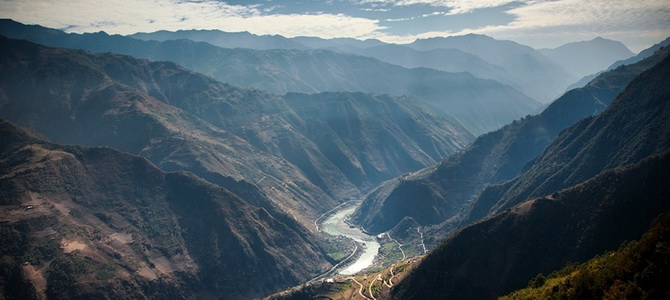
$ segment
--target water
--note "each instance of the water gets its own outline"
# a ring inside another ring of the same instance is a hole
[[[355,262],[340,270],[338,274],[347,275],[352,275],[359,272],[373,264],[374,260],[378,253],[380,245],[373,236],[367,235],[358,228],[354,228],[345,223],[346,218],[354,212],[357,206],[351,206],[343,209],[334,214],[321,224],[323,231],[331,235],[338,235],[350,238],[363,245],[364,252]]]

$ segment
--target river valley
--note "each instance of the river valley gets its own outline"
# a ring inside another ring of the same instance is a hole
[[[363,253],[354,262],[344,266],[336,271],[340,274],[345,275],[352,275],[357,273],[372,265],[378,253],[380,246],[375,237],[365,234],[360,228],[352,227],[344,221],[354,212],[358,205],[350,205],[344,207],[327,218],[321,225],[323,231],[328,234],[336,236],[343,236],[354,240],[362,247]]]

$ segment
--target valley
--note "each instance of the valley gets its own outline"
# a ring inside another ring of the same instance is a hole
[[[214,30],[165,30],[133,34],[81,33],[0,19],[0,299],[8,299],[432,299],[489,299],[510,295],[591,293],[597,295],[670,295],[657,281],[667,272],[667,215],[670,210],[670,84],[670,38],[635,54],[621,42],[599,37],[545,49],[480,34],[424,37],[400,45],[373,39],[270,36]],[[607,283],[584,287],[591,278],[579,275],[576,268],[611,265],[606,257],[614,257],[638,275],[608,268]]]
[[[371,266],[375,260],[380,247],[374,236],[367,235],[358,228],[351,224],[349,220],[350,216],[357,207],[357,205],[346,206],[335,212],[323,222],[320,226],[325,233],[335,236],[342,236],[352,240],[357,243],[356,251],[352,252],[352,256],[356,256],[355,260],[351,262],[346,262],[342,265],[342,269],[337,269],[337,274],[348,275],[353,275]],[[360,247],[360,253],[358,253]]]

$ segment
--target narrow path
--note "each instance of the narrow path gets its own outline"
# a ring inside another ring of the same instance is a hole
[[[398,246],[401,252],[403,257],[402,260],[404,260],[406,259],[406,255],[403,249],[402,248],[402,244],[398,242],[398,241],[391,237],[389,233],[387,231],[386,234],[388,237],[390,239],[395,242]]]
[[[417,231],[420,235],[421,246],[423,247],[423,252],[424,254],[427,253],[427,250],[424,243],[424,238],[422,232],[421,232],[419,227],[416,227]]]
[[[375,280],[371,280],[369,285],[368,288],[368,293],[369,293],[372,300],[376,300],[372,292],[372,288],[373,284],[377,281],[381,281],[381,274],[379,274]]]
[[[359,295],[368,300],[373,300],[363,294],[363,290],[364,286],[353,277],[351,279],[357,284],[359,285],[359,289],[358,291]]]
[[[391,288],[393,287],[393,283],[392,281],[395,276],[395,275],[393,271],[394,266],[393,264],[390,268],[391,277],[388,280],[388,284],[385,280],[384,283],[387,287]]]

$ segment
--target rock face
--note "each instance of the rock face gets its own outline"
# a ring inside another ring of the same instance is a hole
[[[668,181],[670,156],[670,88],[666,79],[670,74],[670,57],[640,75],[600,114],[585,119],[563,131],[533,164],[513,180],[488,188],[475,200],[471,216],[492,216],[459,231],[439,245],[394,292],[397,299],[485,299],[508,293],[523,286],[538,273],[548,273],[570,262],[584,261],[606,250],[615,250],[623,241],[639,238],[655,217],[670,210]]]
[[[273,217],[267,210],[250,204],[229,191],[187,173],[165,173],[145,159],[106,148],[91,148],[53,144],[4,120],[0,122],[1,146],[0,185],[2,189],[1,217],[0,227],[3,233],[1,269],[3,274],[9,274],[0,286],[4,295],[20,297],[77,298],[212,298],[245,299],[262,296],[309,279],[327,267],[329,263],[309,232],[295,222]]]
[[[540,155],[556,136],[564,129],[581,119],[602,111],[626,86],[631,80],[666,57],[668,53],[667,49],[635,64],[621,67],[602,74],[583,88],[572,90],[555,101],[540,114],[527,117],[512,123],[497,131],[480,136],[467,148],[448,158],[437,166],[427,168],[412,174],[385,182],[373,191],[354,215],[356,222],[372,232],[382,232],[391,228],[405,216],[411,217],[423,225],[432,225],[447,221],[448,225],[443,227],[448,231],[453,229],[453,224],[467,224],[463,219],[474,221],[488,213],[479,214],[475,217],[469,217],[468,205],[485,186],[512,179],[522,171],[528,162]]]

